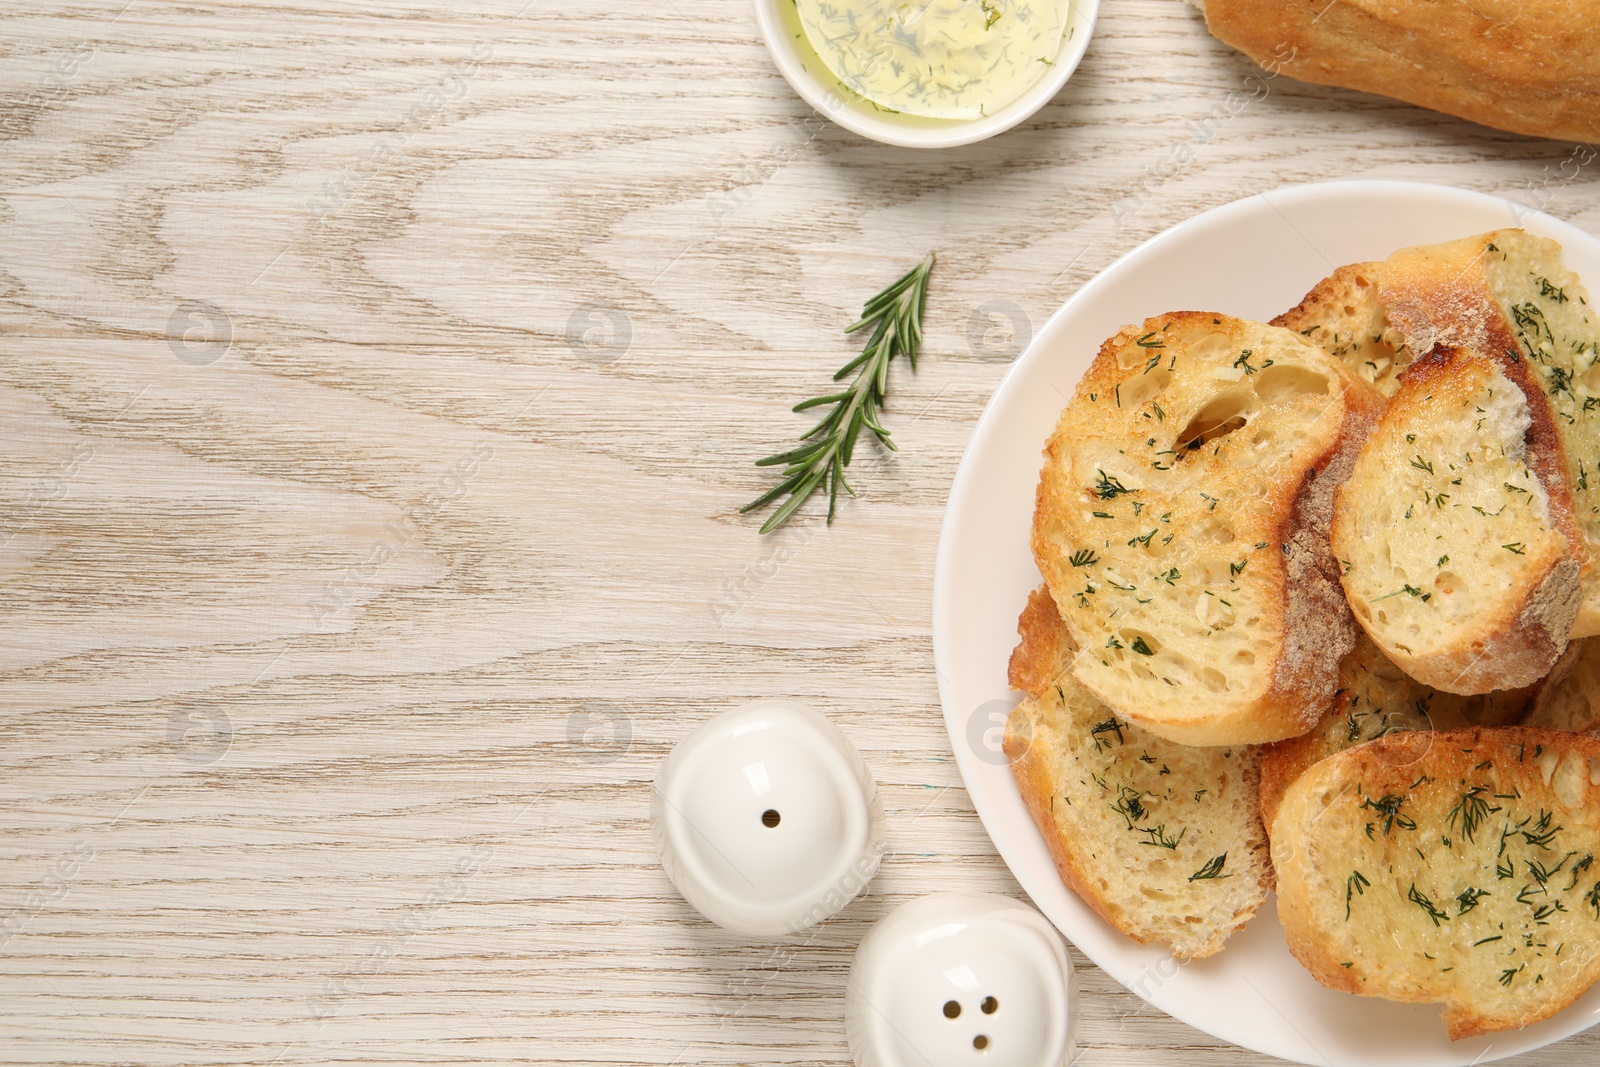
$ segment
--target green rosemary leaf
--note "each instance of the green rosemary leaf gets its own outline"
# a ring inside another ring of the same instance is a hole
[[[899,451],[878,416],[888,391],[888,368],[897,356],[905,356],[914,371],[922,335],[921,324],[934,257],[931,252],[923,261],[864,305],[861,318],[844,330],[847,335],[873,325],[862,351],[833,376],[834,382],[852,378],[846,389],[805,400],[793,407],[795,412],[832,405],[832,411],[800,438],[801,446],[757,461],[757,467],[784,466],[780,484],[739,510],[744,513],[754,510],[789,494],[760,528],[763,535],[779,527],[819,488],[826,488],[829,500],[827,522],[833,522],[840,488],[853,497],[856,493],[844,477],[844,468],[851,463],[860,431],[867,428],[888,451]]]
[[[817,452],[827,447],[827,440],[813,442],[790,452],[765,458],[756,462],[756,466],[768,466],[797,463],[809,458]]]
[[[794,406],[791,410],[797,413],[814,407],[838,402],[848,396],[847,392],[808,399]]]

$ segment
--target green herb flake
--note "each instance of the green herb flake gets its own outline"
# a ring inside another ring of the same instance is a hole
[[[1420,891],[1413,882],[1408,895],[1408,899],[1426,912],[1436,928],[1444,921],[1448,921],[1450,917],[1446,912],[1438,908],[1432,899],[1426,894]]]
[[[1448,817],[1448,825],[1452,832],[1456,831],[1458,823],[1461,835],[1469,842],[1475,841],[1475,833],[1489,814],[1500,811],[1500,807],[1492,807],[1482,796],[1488,789],[1483,786],[1475,786],[1463,793],[1455,806],[1451,808]]]
[[[1093,487],[1098,499],[1105,500],[1113,499],[1119,495],[1136,492],[1125,487],[1117,477],[1108,475],[1102,470],[1097,469],[1098,478]]]
[[[1346,916],[1347,922],[1351,916],[1351,907],[1353,895],[1357,894],[1364,895],[1364,890],[1372,883],[1359,871],[1353,871],[1347,881],[1346,904],[1347,905]]]
[[[1385,836],[1390,834],[1393,827],[1397,825],[1403,830],[1412,831],[1416,830],[1416,823],[1409,817],[1402,814],[1400,810],[1407,797],[1389,794],[1376,801],[1369,798],[1363,798],[1361,808],[1377,811],[1382,822]]]

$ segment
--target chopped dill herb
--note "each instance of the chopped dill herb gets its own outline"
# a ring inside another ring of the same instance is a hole
[[[1448,824],[1453,833],[1459,820],[1461,834],[1470,842],[1474,841],[1476,832],[1483,821],[1490,813],[1500,811],[1500,807],[1493,807],[1481,796],[1488,790],[1483,786],[1475,786],[1462,794],[1460,800],[1449,812]]]
[[[1448,921],[1450,916],[1439,908],[1428,895],[1420,891],[1413,882],[1408,895],[1408,899],[1426,912],[1436,928],[1440,926],[1441,920]]]
[[[1529,845],[1542,848],[1547,850],[1556,833],[1563,828],[1558,825],[1550,829],[1550,823],[1554,814],[1541,808],[1539,818],[1535,824],[1534,832],[1523,831],[1523,835]]]
[[[1369,881],[1360,871],[1353,871],[1347,881],[1346,905],[1347,903],[1346,919],[1349,920],[1351,916],[1351,906],[1353,894],[1364,895],[1364,889],[1370,885]]]
[[[1127,823],[1127,828],[1131,830],[1135,829],[1135,823],[1149,815],[1142,803],[1142,794],[1125,785],[1120,788],[1118,801],[1112,805],[1114,810],[1123,816]]]
[[[1098,478],[1093,488],[1100,499],[1106,500],[1112,499],[1121,494],[1136,492],[1125,487],[1117,477],[1107,475],[1103,470],[1097,470]]]
[[[1100,736],[1106,734],[1114,734],[1119,744],[1125,744],[1121,722],[1114,717],[1094,725],[1091,729],[1091,735],[1098,750],[1109,747],[1109,739]]]
[[[1178,845],[1186,834],[1187,828],[1182,828],[1176,839],[1167,834],[1165,824],[1149,828],[1140,828],[1139,832],[1149,835],[1150,839],[1140,843],[1148,846],[1162,848],[1175,851]]]
[[[1364,797],[1360,808],[1376,810],[1383,823],[1384,833],[1387,837],[1394,826],[1398,825],[1404,830],[1411,831],[1416,829],[1416,823],[1411,818],[1400,813],[1400,808],[1407,797],[1389,794],[1376,801]]]

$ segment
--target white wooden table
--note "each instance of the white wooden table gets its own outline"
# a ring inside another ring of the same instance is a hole
[[[815,123],[767,60],[745,0],[395,2],[319,0],[11,0],[0,15],[0,812],[0,1063],[171,1064],[845,1064],[842,989],[853,946],[871,922],[907,897],[953,887],[1020,894],[976,819],[951,758],[936,699],[929,634],[932,561],[944,497],[975,420],[1021,342],[1080,284],[1143,239],[1194,213],[1283,183],[1356,175],[1432,180],[1510,195],[1600,232],[1600,188],[1566,145],[1505,135],[1388,101],[1276,79],[1265,85],[1178,0],[1108,0],[1083,68],[1032,122],[992,142],[933,154],[888,148]],[[652,860],[647,785],[671,744],[712,713],[768,694],[803,698],[831,715],[860,746],[883,787],[892,851],[870,893],[801,947],[762,948],[721,933],[687,909]],[[786,533],[763,539],[737,508],[771,483],[751,465],[804,427],[787,407],[817,389],[852,350],[840,333],[862,300],[932,248],[938,252],[921,370],[895,369],[889,419],[902,452],[853,479],[863,494],[826,530],[814,505]],[[1081,959],[1084,1065],[1266,1064],[1163,1017]],[[1529,1067],[1584,1062],[1600,1054],[1600,1031],[1519,1061]]]

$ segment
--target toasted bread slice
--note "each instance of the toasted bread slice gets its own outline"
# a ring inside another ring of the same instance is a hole
[[[1327,542],[1333,495],[1382,407],[1382,397],[1327,354],[1290,330],[1207,313],[1164,314],[1109,338],[1079,385],[1045,450],[1032,536],[1033,555],[1082,654],[1073,668],[1077,678],[1120,716],[1172,741],[1196,745],[1259,743],[1298,735],[1318,720],[1333,698],[1338,660],[1352,646],[1354,631]]]
[[[1036,696],[1046,691],[1059,675],[1071,669],[1077,649],[1046,586],[1041,586],[1031,591],[1018,621],[1019,642],[1013,651],[1008,664],[1008,679],[1010,687]]]
[[[1298,306],[1272,320],[1272,324],[1293,330],[1342,361],[1354,375],[1373,385],[1386,397],[1394,396],[1399,375],[1415,356],[1398,331],[1391,327],[1379,294],[1379,263],[1360,263],[1340,267],[1311,290]]]
[[[1506,374],[1526,392],[1533,418],[1528,463],[1576,519],[1573,550],[1584,563],[1583,600],[1571,637],[1600,635],[1600,564],[1600,492],[1600,340],[1600,330],[1581,281],[1562,263],[1560,245],[1518,229],[1505,229],[1450,243],[1401,250],[1384,262],[1381,272],[1380,294],[1390,321],[1414,351],[1425,352],[1435,345],[1453,346],[1504,357]]]
[[[1543,478],[1534,461],[1535,442],[1549,436],[1549,422],[1506,372],[1518,369],[1476,350],[1437,348],[1409,368],[1339,494],[1332,530],[1332,548],[1340,561],[1342,581],[1355,616],[1385,654],[1417,680],[1443,691],[1468,694],[1529,685],[1546,674],[1564,650],[1579,603],[1582,558],[1558,475]]]
[[[1586,638],[1572,643],[1564,660],[1570,660],[1568,667],[1559,677],[1553,677],[1538,694],[1523,724],[1532,727],[1600,736],[1600,638]]]
[[[1263,747],[1260,797],[1264,824],[1271,827],[1284,793],[1295,779],[1320,761],[1346,749],[1394,733],[1424,730],[1452,730],[1478,726],[1501,726],[1519,723],[1534,703],[1546,680],[1516,690],[1499,690],[1477,696],[1462,696],[1433,689],[1405,675],[1364,633],[1358,635],[1354,649],[1341,660],[1338,699],[1321,721],[1307,734]]]
[[[1050,849],[1064,882],[1107,922],[1142,943],[1163,943],[1183,959],[1211,955],[1262,906],[1272,882],[1265,835],[1256,802],[1258,748],[1192,748],[1168,742],[1116,717],[1071,675],[1072,642],[1045,589],[1032,595],[1018,627],[1023,639],[1011,661],[1011,684],[1032,694],[1011,713],[1004,744],[1024,799]],[[1040,672],[1050,664],[1060,668],[1051,679]]]
[[[1288,789],[1273,825],[1271,852],[1277,876],[1278,912],[1291,951],[1324,986],[1362,995],[1416,1003],[1441,1003],[1451,1039],[1516,1028],[1547,1018],[1573,1002],[1600,978],[1600,757],[1600,739],[1519,727],[1390,735],[1335,755],[1307,771]]]
[[[1260,800],[1264,822],[1270,829],[1289,786],[1314,765],[1341,751],[1392,733],[1468,727],[1459,705],[1463,698],[1451,698],[1414,680],[1397,668],[1365,634],[1358,636],[1355,647],[1340,662],[1339,697],[1315,728],[1303,735],[1264,747],[1262,761]]]

